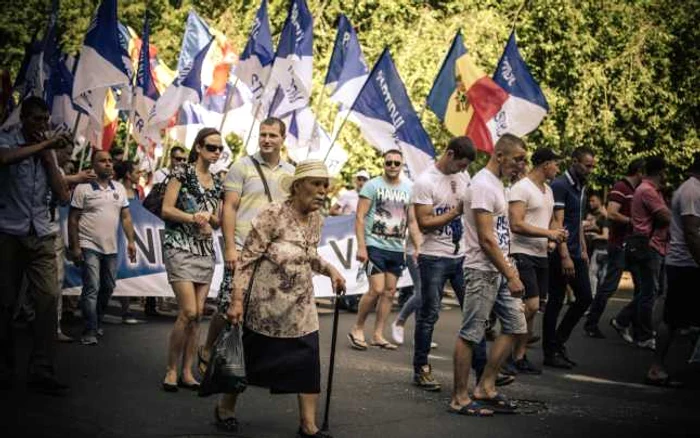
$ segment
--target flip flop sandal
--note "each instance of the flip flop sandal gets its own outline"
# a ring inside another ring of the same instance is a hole
[[[359,351],[364,351],[368,348],[366,343],[367,342],[356,339],[352,333],[348,333],[347,336],[352,348]]]
[[[492,398],[478,399],[474,399],[482,404],[487,408],[492,410],[498,414],[513,414],[517,412],[517,405],[513,402],[507,397],[501,393],[499,393]]]
[[[398,346],[387,341],[388,342],[370,342],[370,344],[369,345],[377,347],[381,349],[388,350],[397,350]]]
[[[479,402],[473,399],[469,404],[462,406],[458,409],[456,409],[450,405],[447,411],[450,413],[459,415],[481,417],[490,417],[494,415],[494,411],[484,406]]]

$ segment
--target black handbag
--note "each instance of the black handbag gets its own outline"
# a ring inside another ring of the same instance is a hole
[[[243,392],[247,386],[242,336],[242,325],[228,323],[217,339],[213,347],[213,352],[208,366],[199,388],[198,395],[204,397],[218,393],[232,394]]]
[[[149,194],[145,198],[142,203],[143,207],[158,218],[162,218],[162,209],[163,201],[167,186],[171,176],[169,174],[163,182],[154,184]]]

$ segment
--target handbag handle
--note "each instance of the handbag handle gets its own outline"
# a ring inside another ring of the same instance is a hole
[[[249,304],[256,273],[259,266],[262,260],[262,255],[255,263],[247,289],[244,301],[244,310],[242,324],[244,327],[247,319],[247,317]]]

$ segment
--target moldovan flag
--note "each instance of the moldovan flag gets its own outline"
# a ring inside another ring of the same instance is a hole
[[[458,32],[453,41],[449,51],[435,80],[427,100],[427,105],[438,117],[454,136],[469,135],[478,150],[491,153],[495,143],[502,133],[496,129],[496,117],[508,98],[508,93],[476,66],[469,56],[463,42],[462,33]]]

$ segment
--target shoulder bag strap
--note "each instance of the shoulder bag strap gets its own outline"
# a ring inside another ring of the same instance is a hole
[[[264,186],[265,193],[267,197],[269,202],[273,202],[273,201],[270,190],[262,169],[260,164],[253,156],[249,156],[252,161],[261,179]]]

